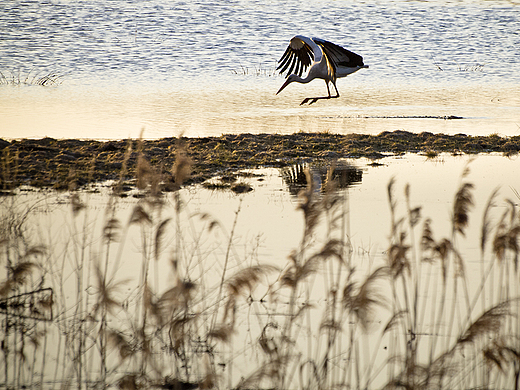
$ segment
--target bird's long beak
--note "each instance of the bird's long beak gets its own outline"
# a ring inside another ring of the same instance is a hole
[[[276,94],[279,94],[286,86],[290,84],[291,81],[288,78],[281,87]]]

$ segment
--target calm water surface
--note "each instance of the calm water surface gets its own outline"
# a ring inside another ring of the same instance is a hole
[[[394,193],[397,204],[397,215],[404,216],[406,212],[404,189],[409,183],[412,207],[420,206],[422,219],[431,218],[433,232],[437,238],[451,235],[451,219],[454,197],[462,181],[471,182],[474,186],[472,193],[474,203],[469,212],[469,223],[466,238],[457,243],[468,264],[478,264],[482,216],[490,195],[496,189],[500,190],[491,213],[499,217],[507,208],[506,198],[516,204],[519,202],[520,182],[517,174],[518,158],[509,159],[497,154],[482,155],[475,157],[441,155],[434,160],[411,154],[400,157],[382,158],[380,166],[372,166],[369,159],[360,159],[347,161],[362,171],[362,181],[340,191],[348,200],[349,237],[355,250],[354,258],[364,259],[368,253],[373,261],[385,263],[390,233],[390,211],[388,202],[387,187],[391,178],[395,178]],[[248,171],[256,176],[240,179],[252,185],[253,192],[238,195],[229,190],[208,190],[200,186],[185,188],[182,192],[183,205],[182,224],[187,217],[194,225],[183,232],[189,241],[192,232],[200,228],[197,215],[208,214],[229,234],[236,219],[235,239],[233,243],[237,248],[233,255],[240,259],[256,247],[256,256],[259,262],[285,264],[291,251],[299,246],[303,231],[303,214],[298,208],[300,201],[299,196],[290,193],[288,184],[284,179],[281,171],[273,168]],[[19,204],[24,204],[42,212],[41,234],[56,238],[70,234],[70,197],[68,193],[21,191],[18,198]],[[109,197],[109,187],[100,186],[101,191],[94,193],[81,193],[81,199],[89,206],[87,218],[91,219],[91,233],[101,235]],[[135,227],[125,249],[125,262],[118,271],[118,277],[135,277],[135,267],[141,260],[141,254],[138,249],[140,232]],[[117,215],[123,225],[128,221],[135,205],[141,200],[131,196],[118,200]],[[172,217],[174,211],[173,198],[167,194],[163,218]],[[219,249],[225,248],[228,240],[216,235]],[[161,275],[161,283],[167,284],[170,276],[165,273]],[[467,176],[461,177],[465,169],[469,169]],[[207,220],[200,220],[200,226],[206,224]],[[4,198],[4,205],[8,204],[9,198]],[[29,216],[41,215],[32,211]]]
[[[219,135],[223,133],[318,131],[376,133],[397,129],[454,133],[515,135],[520,129],[520,15],[515,1],[332,1],[197,1],[92,1],[12,1],[0,3],[0,70],[8,80],[22,80],[50,72],[62,73],[61,85],[49,88],[0,86],[0,135],[4,137],[111,138],[137,137],[143,128],[148,139],[183,134],[190,136]],[[274,95],[284,79],[273,71],[290,38],[296,34],[323,37],[362,55],[370,67],[337,82],[342,98],[305,108],[298,105],[304,97],[326,92],[322,80],[306,85],[292,85],[279,96]],[[439,119],[451,115],[463,117],[460,121]]]
[[[453,200],[461,181],[462,172],[469,166],[469,174],[463,179],[475,184],[474,204],[469,213],[469,225],[464,238],[457,239],[457,248],[464,260],[469,293],[472,297],[481,288],[479,241],[482,217],[486,203],[495,188],[500,187],[495,206],[490,211],[495,224],[509,206],[505,199],[518,203],[519,182],[516,173],[517,160],[491,154],[473,158],[443,155],[432,161],[415,155],[382,159],[382,166],[371,166],[369,160],[350,161],[363,171],[362,182],[342,191],[348,197],[348,234],[353,246],[352,263],[361,275],[386,263],[390,232],[390,215],[387,196],[388,178],[395,177],[395,197],[397,201],[397,219],[406,214],[404,186],[410,183],[412,207],[421,206],[421,223],[417,226],[415,239],[419,244],[423,220],[431,217],[434,238],[450,237]],[[210,191],[200,187],[182,189],[183,206],[179,223],[182,227],[182,273],[207,290],[208,301],[214,298],[224,269],[228,270],[227,276],[248,265],[267,262],[284,268],[289,263],[288,255],[299,246],[303,231],[303,215],[297,208],[298,198],[290,194],[280,172],[275,169],[264,169],[253,172],[260,175],[246,179],[255,190],[238,196],[230,191]],[[57,271],[49,275],[45,283],[64,295],[59,307],[75,307],[75,256],[73,248],[80,243],[77,233],[86,240],[89,267],[93,265],[105,242],[100,239],[107,216],[108,194],[102,187],[100,193],[80,193],[80,197],[88,206],[74,219],[71,214],[70,195],[65,193],[23,192],[16,198],[3,198],[2,207],[15,199],[21,209],[32,208],[27,217],[27,225],[34,232],[33,239],[53,250],[47,263],[62,265],[63,278],[59,279]],[[121,260],[110,262],[107,271],[115,278],[110,282],[126,281],[117,288],[117,297],[132,308],[138,300],[140,289],[139,273],[145,257],[143,234],[152,234],[151,225],[131,225],[123,243]],[[166,291],[175,280],[170,263],[178,243],[175,238],[175,213],[172,197],[167,194],[165,206],[159,214],[153,213],[154,225],[166,218],[173,218],[163,238],[164,251],[150,265],[150,282],[156,292]],[[255,329],[254,313],[265,320],[242,301],[238,306],[237,333],[234,337],[233,383],[250,374],[251,366],[243,362],[257,364],[253,350],[257,339],[246,336]],[[377,352],[383,363],[387,357],[386,342],[380,345],[374,342],[391,314],[385,309],[378,310],[373,332],[358,335]],[[316,328],[327,301],[322,280],[318,279],[309,284],[313,290],[309,299],[315,313]],[[115,216],[125,226],[134,208],[141,200],[130,197],[119,200]],[[133,317],[117,312],[110,326],[123,331]],[[388,379],[387,370],[375,371],[371,389],[382,388]],[[316,235],[316,247],[320,247],[327,224],[324,217]],[[84,290],[94,297],[97,290],[95,282],[87,279]],[[436,266],[423,277],[439,281],[439,272]],[[215,362],[229,364],[225,354],[217,352]],[[49,360],[47,378],[53,379],[54,359]],[[228,264],[225,260],[231,231],[233,238]],[[64,321],[72,311],[57,312],[57,320]],[[220,224],[213,230],[207,230],[207,222],[214,219]],[[123,373],[123,365],[111,374]],[[118,251],[113,248],[110,254],[115,259]],[[432,332],[425,321],[424,332]],[[53,355],[56,344],[47,350]],[[203,278],[196,275],[203,269]],[[109,364],[116,364],[116,356]],[[203,220],[200,215],[210,215]]]

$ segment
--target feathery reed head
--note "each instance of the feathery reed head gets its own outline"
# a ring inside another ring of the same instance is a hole
[[[176,155],[175,162],[172,168],[172,172],[175,184],[174,189],[176,191],[180,189],[183,184],[189,177],[191,173],[193,163],[191,159],[188,157],[186,149],[181,137],[179,137],[177,144]]]
[[[129,341],[128,341],[126,336],[121,332],[114,330],[107,330],[108,337],[108,341],[113,348],[118,351],[121,361],[125,361],[129,357],[131,357],[135,353],[135,349]]]
[[[488,200],[485,209],[483,216],[482,226],[481,231],[481,237],[480,244],[481,250],[483,253],[488,240],[489,233],[491,229],[491,224],[490,213],[491,209],[495,206],[495,200],[498,194],[499,189],[495,188]]]
[[[368,330],[369,325],[372,320],[372,317],[376,306],[386,306],[386,297],[380,292],[380,285],[378,284],[381,280],[389,275],[390,268],[386,267],[380,267],[373,271],[358,288],[357,283],[351,281],[347,283],[343,291],[342,301],[345,308],[355,314],[361,325],[364,330]]]
[[[9,267],[9,275],[7,279],[0,283],[0,297],[6,297],[11,292],[26,282],[28,276],[30,276],[33,270],[38,267],[37,264],[29,261],[23,261],[13,266]]]
[[[274,265],[265,264],[261,265],[257,265],[248,267],[240,270],[224,282],[229,294],[233,296],[238,296],[242,294],[246,291],[252,291],[256,285],[260,282],[261,278],[268,276],[269,274],[281,270]]]
[[[473,200],[473,196],[472,191],[475,186],[471,183],[464,182],[461,186],[457,192],[455,198],[454,206],[453,211],[453,228],[454,232],[458,232],[464,236],[465,234],[465,228],[467,227],[469,220],[469,212],[470,208],[474,205]]]
[[[510,300],[499,303],[485,312],[467,328],[467,329],[459,338],[457,342],[459,344],[470,343],[474,342],[478,338],[489,333],[498,332],[502,324],[502,322],[506,316],[510,315],[510,307],[511,301]]]
[[[392,272],[393,277],[396,278],[402,274],[404,270],[411,272],[410,262],[408,258],[408,251],[410,250],[410,246],[405,242],[406,236],[406,232],[402,232],[399,236],[399,241],[391,245],[388,251],[388,257],[387,255],[388,264]]]
[[[304,237],[309,237],[317,226],[322,209],[321,204],[315,197],[316,184],[312,174],[309,168],[305,168],[305,172],[307,187],[299,193],[300,203],[297,208],[304,212],[305,228]]]

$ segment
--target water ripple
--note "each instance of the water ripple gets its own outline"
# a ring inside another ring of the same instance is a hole
[[[238,1],[224,2],[205,1],[187,2],[117,0],[108,2],[94,1],[11,1],[0,4],[0,23],[2,34],[0,45],[0,69],[26,69],[52,67],[69,73],[73,79],[125,78],[140,81],[169,78],[221,77],[240,67],[274,67],[289,38],[297,33],[327,38],[362,54],[371,66],[371,77],[383,82],[389,78],[403,82],[430,81],[434,77],[451,82],[456,81],[517,82],[520,74],[520,37],[517,28],[520,16],[514,3],[497,1],[465,2],[434,1],[430,2],[336,1],[331,3],[318,0],[303,2],[292,0],[277,2],[266,0],[255,2]]]

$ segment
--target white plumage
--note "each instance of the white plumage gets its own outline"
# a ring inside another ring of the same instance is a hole
[[[287,79],[278,91],[277,94],[281,92],[286,86],[293,82],[307,83],[317,78],[323,79],[326,83],[328,94],[326,97],[311,97],[304,99],[300,105],[307,103],[312,104],[321,99],[326,99],[337,98],[340,96],[336,85],[337,78],[344,77],[362,68],[369,68],[363,62],[363,58],[359,55],[333,43],[317,38],[313,38],[297,35],[292,38],[285,52],[279,61],[279,65],[277,69],[282,74],[286,72]],[[336,94],[333,97],[330,92],[329,83],[333,84]],[[302,78],[302,73],[309,68],[309,70],[306,77]]]

